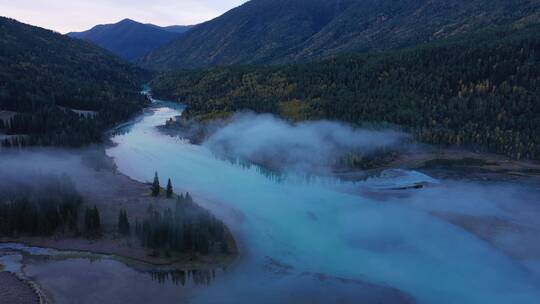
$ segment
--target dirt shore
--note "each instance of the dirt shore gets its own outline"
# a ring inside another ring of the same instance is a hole
[[[38,295],[34,291],[28,283],[23,281],[14,274],[9,272],[4,271],[0,273],[0,303],[25,304],[38,304],[40,303]]]
[[[478,180],[496,180],[501,181],[508,180],[527,179],[540,180],[540,162],[525,160],[516,160],[510,159],[504,156],[490,153],[481,153],[463,149],[436,147],[422,147],[414,150],[402,152],[397,159],[381,168],[397,168],[412,169],[426,172],[430,175],[437,178],[450,178]]]

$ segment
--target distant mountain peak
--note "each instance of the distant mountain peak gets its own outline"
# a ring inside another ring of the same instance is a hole
[[[117,23],[115,24],[143,24],[132,19],[126,18],[124,19],[123,19]]]
[[[129,60],[134,60],[171,41],[178,38],[185,32],[191,28],[190,26],[176,26],[162,27],[151,24],[144,24],[128,18],[125,18],[117,23],[98,25],[87,31],[68,33],[67,35],[71,37],[86,40],[96,44],[106,49],[119,56]]]

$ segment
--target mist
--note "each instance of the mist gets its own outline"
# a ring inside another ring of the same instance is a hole
[[[83,149],[36,148],[21,150],[3,150],[0,154],[0,193],[19,193],[23,191],[37,195],[44,196],[54,188],[61,184],[67,190],[74,189],[82,193],[93,193],[97,191],[111,191],[103,186],[104,181],[100,181],[95,178],[94,172],[113,165],[105,160],[103,149],[90,147]]]
[[[368,154],[383,149],[395,148],[408,137],[404,132],[388,129],[359,129],[343,123],[328,121],[313,121],[297,123],[291,123],[269,114],[258,114],[246,112],[234,115],[230,121],[221,128],[217,129],[202,145],[206,147],[218,155],[242,159],[281,170],[292,170],[306,172],[313,172],[328,171],[335,162],[349,153]]]
[[[78,175],[83,171],[74,160],[75,153],[57,149],[33,149],[24,151],[20,150],[7,151],[2,151],[0,158],[0,167],[2,170],[0,176],[0,185],[6,188],[16,185],[31,187],[36,187],[42,184],[46,184],[49,177],[54,176],[59,177],[64,175],[68,179]]]
[[[298,303],[302,301],[290,296],[301,294],[313,296],[306,302],[317,303],[313,298],[321,297],[320,303],[338,302],[330,296],[340,297],[340,303],[356,303],[364,296],[357,294],[346,297],[334,285],[360,287],[354,283],[344,283],[342,279],[396,288],[420,303],[528,303],[539,297],[540,251],[535,241],[540,229],[537,219],[540,215],[538,202],[539,190],[529,185],[437,179],[417,171],[395,170],[358,182],[294,181],[287,179],[278,182],[270,179],[255,168],[239,166],[215,157],[217,149],[233,149],[234,153],[248,155],[262,153],[267,140],[279,146],[283,137],[288,147],[296,145],[294,133],[300,143],[326,143],[324,136],[307,132],[314,140],[305,140],[297,125],[285,123],[268,116],[235,119],[228,126],[212,135],[201,147],[160,133],[155,127],[178,115],[180,110],[160,108],[148,114],[127,133],[113,138],[116,146],[107,150],[122,172],[142,182],[156,167],[160,173],[172,176],[175,188],[189,189],[195,199],[227,223],[241,246],[242,259],[227,275],[194,298],[194,303]],[[249,148],[235,147],[235,136],[244,137]],[[365,302],[408,303],[394,298]],[[417,183],[427,184],[422,190],[406,188]],[[280,149],[267,145],[274,156]],[[322,151],[335,151],[323,146]]]
[[[362,181],[341,183],[272,181],[254,168],[238,166],[214,157],[219,149],[242,157],[257,156],[265,148],[273,150],[267,157],[282,159],[281,153],[286,154],[286,160],[301,170],[310,170],[317,162],[302,160],[303,153],[317,154],[308,158],[326,161],[346,149],[358,149],[366,153],[385,147],[397,148],[406,136],[392,130],[382,131],[360,130],[329,122],[291,124],[266,115],[242,115],[210,136],[201,147],[161,133],[155,128],[170,118],[179,115],[179,110],[161,108],[145,114],[128,132],[117,135],[111,140],[117,145],[107,148],[107,155],[113,157],[121,172],[143,183],[157,170],[161,176],[170,176],[175,190],[190,191],[197,202],[227,223],[241,247],[241,258],[209,287],[193,290],[189,295],[192,303],[357,303],[361,299],[369,303],[531,303],[540,296],[540,246],[538,242],[540,209],[538,185],[525,183],[437,179],[418,171],[395,170]],[[92,172],[79,172],[86,158],[56,150],[42,150],[25,153],[1,154],[0,166],[16,174],[22,171],[65,173],[86,184],[94,182]],[[133,285],[115,285],[133,272],[117,272],[118,278],[95,288],[76,275],[81,272],[74,267],[66,275],[73,286],[85,286],[81,298],[101,292],[134,295]],[[403,187],[423,181],[427,186],[421,189],[407,189]],[[317,126],[330,123],[335,130],[323,132]],[[9,178],[2,171],[0,182]],[[246,142],[235,141],[235,136],[242,137]],[[251,145],[244,149],[239,143]]]

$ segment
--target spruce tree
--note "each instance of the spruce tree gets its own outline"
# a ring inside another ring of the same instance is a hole
[[[160,190],[160,185],[157,171],[156,170],[154,180],[152,186],[152,195],[155,197],[159,196]]]
[[[91,237],[92,233],[92,214],[91,210],[87,207],[85,210],[85,211],[84,232],[86,236],[87,237]]]
[[[124,210],[120,210],[120,212],[118,220],[118,231],[121,235],[126,236],[130,235],[130,226],[129,221],[127,216],[127,212]]]
[[[99,212],[96,206],[93,207],[95,208],[88,208],[87,206],[85,213],[85,223],[84,221],[85,234],[87,238],[96,238],[101,236],[102,234],[101,228],[101,224]]]
[[[188,193],[190,192],[186,192],[185,198],[185,202],[190,203],[190,204],[193,203],[193,200],[190,194]]]
[[[93,213],[94,221],[93,219],[94,224],[95,236],[98,237],[102,235],[101,224],[100,216],[99,211],[97,208],[97,206],[94,206],[94,210]]]
[[[167,186],[166,190],[166,194],[167,198],[171,198],[173,195],[173,187],[171,181],[171,180],[169,177]]]

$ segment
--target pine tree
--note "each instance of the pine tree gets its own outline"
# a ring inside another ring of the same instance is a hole
[[[186,192],[185,199],[184,198],[185,202],[186,202],[190,204],[193,203],[193,200],[190,194],[188,193],[190,192]]]
[[[85,232],[85,236],[88,238],[97,238],[101,236],[102,235],[101,226],[101,222],[99,212],[96,206],[93,207],[95,208],[88,208],[87,206],[85,213],[85,220],[84,224]]]
[[[120,210],[120,212],[118,220],[118,231],[121,235],[126,236],[130,235],[130,226],[129,221],[127,216],[127,212],[124,210]]]
[[[87,237],[91,237],[92,231],[92,214],[91,210],[87,207],[85,210],[85,211],[84,232]]]
[[[101,223],[99,211],[96,206],[94,206],[93,215],[94,221],[93,219],[94,225],[95,235],[96,237],[100,237],[102,234],[101,227]]]
[[[171,198],[173,195],[173,187],[171,181],[171,180],[169,177],[167,186],[166,190],[166,194],[167,198]]]
[[[154,180],[152,186],[152,195],[155,197],[159,196],[160,190],[160,185],[157,171],[156,170]]]

